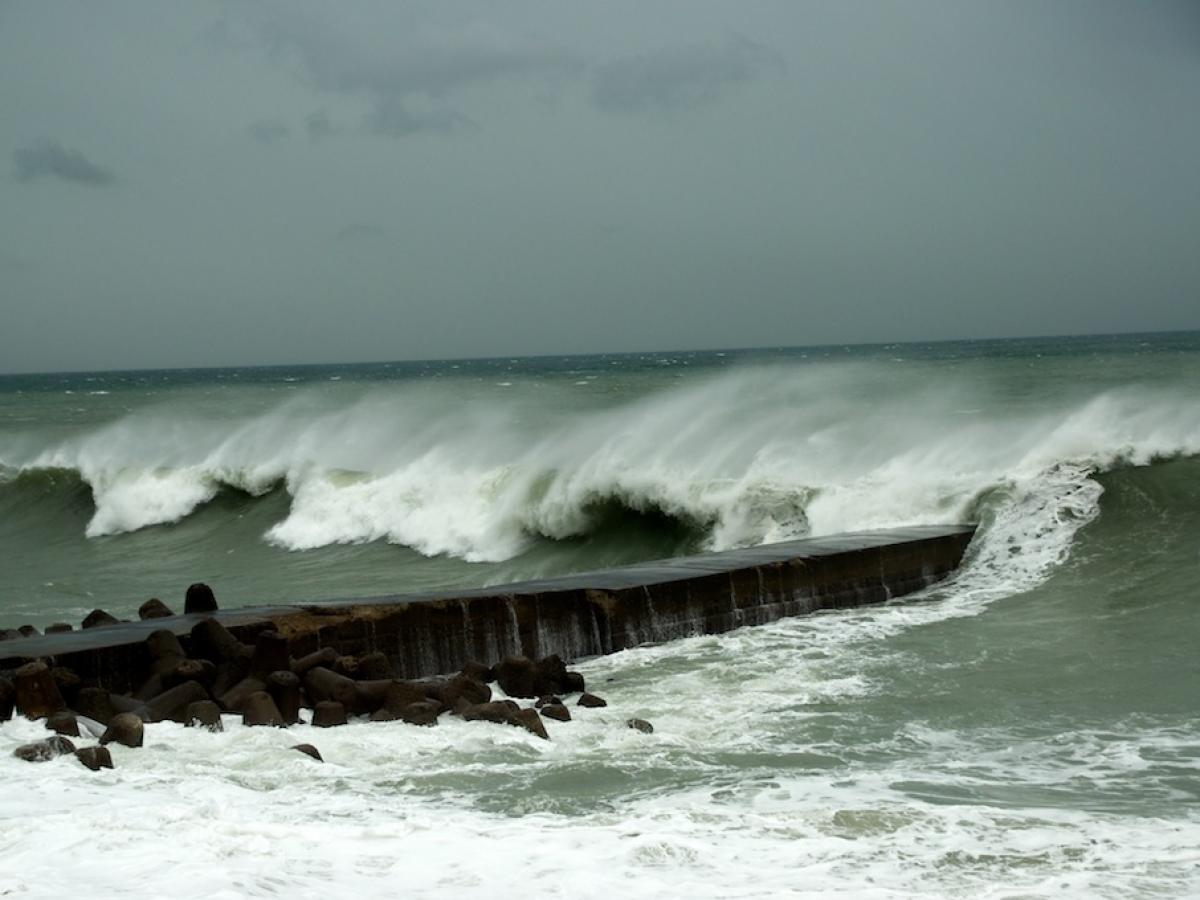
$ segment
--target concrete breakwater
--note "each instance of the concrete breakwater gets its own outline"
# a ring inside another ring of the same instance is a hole
[[[287,652],[296,659],[328,648],[345,657],[383,654],[397,678],[414,679],[455,672],[477,659],[490,663],[508,657],[576,659],[691,635],[718,633],[824,609],[851,607],[881,602],[919,590],[949,575],[960,563],[975,530],[971,525],[944,525],[883,530],[801,540],[641,564],[603,571],[480,589],[338,600],[289,606],[255,607],[162,617],[0,641],[0,670],[14,669],[35,659],[47,659],[74,672],[85,682],[115,693],[132,692],[150,676],[154,663],[145,639],[163,629],[179,637],[187,654],[195,624],[211,616],[247,646],[267,631],[286,638]]]

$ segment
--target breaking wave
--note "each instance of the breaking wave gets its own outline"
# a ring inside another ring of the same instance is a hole
[[[287,515],[267,530],[263,539],[285,549],[302,550],[340,543],[387,541],[433,555],[492,562],[516,557],[537,541],[586,536],[617,508],[676,521],[700,534],[705,548],[722,549],[817,534],[910,524],[984,520],[998,553],[1016,535],[1051,559],[1062,558],[1076,529],[1096,515],[1101,489],[1093,473],[1200,452],[1200,401],[1166,389],[1131,388],[1035,404],[1012,404],[975,388],[902,379],[876,365],[854,364],[740,370],[634,398],[581,404],[561,385],[521,386],[496,400],[462,396],[433,384],[409,384],[369,390],[347,404],[330,407],[307,395],[245,417],[195,417],[162,408],[139,411],[104,427],[45,446],[0,447],[0,492],[44,493],[59,483],[70,493],[85,484],[94,505],[85,531],[93,538],[177,522],[230,488],[256,497],[281,488],[291,497]]]

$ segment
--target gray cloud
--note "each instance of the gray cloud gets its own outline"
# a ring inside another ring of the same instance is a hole
[[[250,125],[248,131],[251,136],[260,143],[269,145],[288,137],[290,133],[290,127],[285,123],[278,120],[260,120]]]
[[[366,239],[372,239],[384,237],[387,233],[385,229],[377,225],[362,223],[354,223],[339,230],[334,237],[339,241],[356,241]]]
[[[596,106],[605,111],[626,113],[667,112],[711,103],[732,86],[758,78],[769,68],[778,64],[775,55],[763,46],[739,37],[729,37],[723,43],[667,47],[648,53],[617,59],[601,67],[596,73],[592,97]]]
[[[364,123],[369,132],[387,136],[405,136],[423,132],[450,132],[473,123],[450,104],[454,95],[473,86],[511,78],[553,79],[580,70],[580,63],[570,53],[549,42],[531,35],[515,33],[478,21],[461,28],[446,29],[423,25],[411,29],[397,28],[384,35],[349,34],[333,21],[322,22],[287,11],[260,22],[260,34],[276,54],[296,54],[310,83],[320,91],[365,97],[372,107]]]
[[[47,140],[15,150],[13,156],[17,180],[28,182],[43,177],[56,177],[67,181],[90,186],[103,186],[115,183],[117,179],[111,171],[92,162],[79,151],[66,149],[57,140]]]
[[[399,137],[425,132],[448,133],[459,129],[479,127],[472,120],[446,106],[435,106],[425,109],[416,109],[402,97],[385,95],[376,99],[372,110],[365,119],[366,126],[373,133],[384,136]]]
[[[318,109],[308,115],[305,120],[305,127],[309,140],[315,142],[333,136],[337,133],[325,109]]]

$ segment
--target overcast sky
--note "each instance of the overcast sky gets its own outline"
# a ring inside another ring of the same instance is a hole
[[[626,2],[234,3],[0,2],[0,371],[313,362],[903,340],[1200,328],[1200,4],[1192,0],[997,0]]]

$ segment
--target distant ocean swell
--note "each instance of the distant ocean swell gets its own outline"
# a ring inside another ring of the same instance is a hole
[[[89,537],[111,535],[179,521],[229,489],[258,497],[283,488],[289,497],[288,512],[262,538],[284,549],[303,550],[332,544],[389,541],[426,554],[489,562],[511,559],[537,541],[586,536],[617,511],[668,519],[696,533],[701,547],[721,549],[816,534],[907,524],[982,519],[997,542],[1036,537],[1051,558],[1063,554],[1075,529],[1096,514],[1101,491],[1092,474],[1200,452],[1200,402],[1177,391],[1131,388],[1065,401],[1057,408],[1008,412],[997,402],[951,385],[889,385],[869,366],[833,366],[822,377],[788,378],[777,368],[733,372],[610,406],[547,414],[532,391],[500,402],[448,403],[435,387],[419,385],[366,394],[346,408],[323,409],[301,397],[246,417],[195,418],[164,408],[146,410],[47,446],[0,447],[0,500],[12,517],[36,502],[83,503],[90,491]]]

